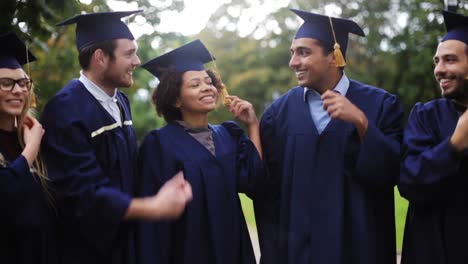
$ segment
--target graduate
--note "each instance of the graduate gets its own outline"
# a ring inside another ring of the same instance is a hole
[[[403,116],[402,108],[397,97],[381,89],[348,78],[344,71],[347,45],[349,33],[365,36],[362,30],[354,21],[297,10],[291,10],[304,20],[291,43],[289,66],[294,72],[299,84],[277,99],[265,111],[261,119],[260,130],[264,156],[271,179],[269,192],[262,196],[255,197],[254,202],[261,253],[261,263],[298,264],[314,263],[321,264],[343,264],[348,263],[371,264],[396,263],[394,208],[394,187],[398,179],[400,146]]]
[[[141,170],[142,181],[139,185],[141,195],[154,194],[177,170],[182,169],[187,180],[193,188],[193,198],[180,220],[148,225],[142,231],[144,245],[141,246],[142,263],[174,264],[183,263],[229,264],[256,263],[255,257],[238,195],[238,193],[251,194],[264,176],[259,133],[259,123],[251,104],[234,96],[227,96],[230,101],[228,108],[231,113],[248,127],[251,141],[237,124],[231,121],[216,125],[208,123],[208,113],[214,110],[221,99],[224,87],[215,71],[205,69],[204,64],[214,60],[201,41],[196,40],[141,65],[157,77],[160,82],[153,95],[153,102],[156,106],[157,113],[167,121],[167,125],[148,134],[141,147],[138,166]]]
[[[76,42],[79,53],[79,59],[82,70],[79,79],[73,79],[52,98],[45,107],[42,117],[43,124],[46,131],[44,148],[50,177],[56,189],[56,200],[58,212],[61,219],[60,232],[60,251],[63,256],[63,263],[71,264],[76,263],[120,263],[130,264],[135,263],[135,220],[158,220],[177,217],[181,214],[191,197],[190,185],[185,181],[181,172],[167,183],[158,194],[154,193],[145,198],[133,198],[136,177],[135,172],[137,153],[137,143],[128,98],[116,87],[129,87],[133,84],[132,71],[141,63],[136,53],[137,45],[132,34],[121,18],[141,11],[129,11],[127,12],[108,12],[79,15],[60,23],[59,25],[77,24],[76,31]]]
[[[53,230],[52,231],[54,217],[53,203],[49,195],[51,191],[46,172],[39,151],[42,137],[44,133],[42,126],[31,114],[30,109],[34,102],[33,82],[21,66],[36,60],[34,56],[14,33],[8,33],[0,36],[0,197],[3,201],[0,207],[0,263],[31,264],[41,264],[56,263]]]
[[[468,252],[466,248],[468,237],[468,115],[467,107],[468,101],[468,17],[459,14],[443,11],[443,15],[447,31],[438,46],[434,58],[434,76],[440,87],[442,98],[425,103],[417,103],[412,109],[404,135],[402,150],[401,175],[399,186],[400,193],[409,201],[409,205],[405,228],[402,255],[402,263],[409,264],[449,264],[468,263]]]

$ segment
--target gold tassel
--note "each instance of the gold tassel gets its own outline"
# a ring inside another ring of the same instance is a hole
[[[346,62],[343,55],[342,51],[341,51],[339,43],[337,41],[331,17],[329,15],[329,20],[333,36],[335,44],[334,45],[334,54],[336,66],[337,68],[346,66]]]
[[[336,67],[342,67],[346,66],[346,62],[340,48],[340,45],[337,43],[335,43],[334,46],[334,54],[336,65]]]
[[[31,99],[30,108],[36,108],[37,106],[37,99],[34,93],[31,94]]]

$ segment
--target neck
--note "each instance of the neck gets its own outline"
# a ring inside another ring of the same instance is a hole
[[[95,84],[101,89],[108,95],[112,97],[115,93],[116,88],[111,86],[111,85],[106,84],[106,83],[102,77],[102,73],[98,73],[92,70],[83,70],[83,74],[91,81]]]
[[[204,128],[208,127],[208,118],[207,114],[193,115],[191,115],[183,114],[183,118],[182,116],[183,121],[187,123],[190,128]]]
[[[15,129],[14,122],[15,124],[15,117],[13,117],[9,115],[8,116],[0,115],[0,129],[6,131],[14,131]]]
[[[341,71],[337,71],[336,74],[330,74],[328,78],[326,77],[325,81],[324,82],[320,87],[314,88],[318,93],[322,94],[328,90],[333,90],[342,78],[343,74]]]

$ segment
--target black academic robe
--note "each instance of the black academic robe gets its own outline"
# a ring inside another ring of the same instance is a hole
[[[73,80],[50,100],[45,107],[42,117],[42,123],[45,129],[44,147],[49,176],[55,187],[57,205],[62,222],[61,227],[61,243],[64,263],[123,263],[130,264],[135,262],[133,228],[131,224],[122,221],[134,193],[134,174],[137,152],[137,144],[132,122],[128,99],[118,90],[117,99],[121,107],[123,126],[119,127],[114,119],[86,89],[80,81]]]
[[[263,164],[253,144],[236,124],[232,122],[226,122],[221,125],[210,125],[215,147],[215,156],[177,124],[171,123],[159,130],[155,130],[149,133],[140,149],[139,164],[141,171],[140,195],[147,196],[155,194],[161,186],[179,170],[183,170],[186,180],[192,185],[193,199],[188,205],[183,215],[178,220],[158,223],[149,223],[142,228],[139,250],[141,263],[175,264],[183,263],[228,264],[255,263],[255,257],[238,195],[238,192],[250,194],[264,174]]]
[[[0,206],[0,263],[10,264],[52,264],[57,263],[57,254],[54,233],[54,215],[52,202],[48,201],[45,193],[37,177],[31,173],[29,166],[24,156],[20,155],[21,151],[17,142],[16,132],[10,132],[0,131],[0,141],[3,145],[4,140],[15,142],[19,150],[15,153],[14,157],[9,155],[4,146],[0,144],[0,153],[8,163],[0,166],[0,199],[3,201]]]
[[[405,132],[402,149],[401,176],[399,186],[400,193],[410,201],[406,220],[402,256],[402,263],[409,264],[455,264],[468,263],[468,252],[467,248],[468,230],[468,149],[461,153],[456,152],[450,142],[450,138],[454,131],[458,120],[461,113],[456,111],[452,102],[446,99],[438,99],[424,104],[420,103],[416,104],[411,112]]]
[[[261,253],[261,263],[298,264],[314,263],[321,264],[383,264],[396,262],[394,211],[394,201],[393,190],[398,178],[399,168],[399,158],[403,116],[402,109],[397,97],[380,89],[351,80],[346,97],[365,113],[369,121],[367,131],[361,142],[354,125],[337,119],[331,120],[323,132],[319,135],[310,114],[308,104],[304,99],[304,88],[298,87],[292,89],[273,103],[263,114],[261,122],[261,137],[268,169],[271,178],[270,191],[255,198],[254,202]]]

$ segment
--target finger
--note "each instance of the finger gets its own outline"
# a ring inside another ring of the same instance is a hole
[[[192,189],[190,184],[187,180],[183,186],[183,189],[186,201],[191,201],[193,197]]]
[[[341,96],[338,93],[328,90],[321,95],[322,100],[335,98]]]

